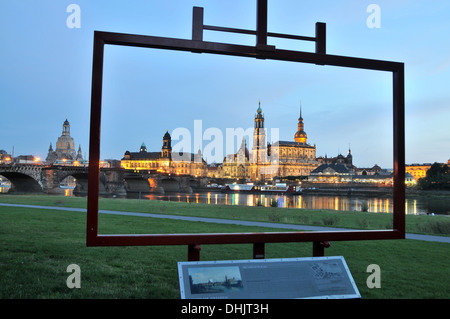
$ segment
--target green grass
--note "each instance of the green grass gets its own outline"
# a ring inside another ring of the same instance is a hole
[[[179,286],[176,262],[187,260],[187,246],[122,247],[85,247],[86,213],[5,207],[0,207],[1,220],[0,227],[0,298],[89,298],[179,298]],[[450,270],[448,266],[450,251],[450,244],[407,240],[386,241],[331,242],[331,247],[325,250],[326,256],[344,256],[363,299],[396,298],[450,298]],[[106,233],[157,233],[274,231],[273,229],[159,219],[101,214],[101,228]],[[175,203],[153,202],[141,202],[140,210],[164,213],[209,214],[216,218],[248,218],[275,219],[279,217],[281,221],[295,219],[288,210],[265,208],[252,208],[215,206]],[[217,260],[250,259],[252,255],[252,245],[203,245],[201,252],[201,260]],[[43,196],[0,196],[0,202],[12,201],[30,204],[86,207],[86,199]],[[312,243],[266,244],[266,258],[310,257],[312,253]],[[66,286],[67,266],[74,263],[81,267],[81,289],[70,289]],[[101,209],[139,210],[138,201],[110,200],[100,201]],[[366,281],[369,274],[366,270],[369,264],[378,264],[381,269],[381,288],[367,289]]]
[[[99,209],[164,214],[231,219],[237,219],[253,221],[283,223],[357,229],[377,229],[392,229],[393,214],[387,213],[354,212],[287,208],[234,206],[201,204],[178,202],[172,202],[126,199],[111,199],[99,198]],[[450,216],[406,215],[406,232],[411,233],[450,236]],[[43,196],[38,195],[0,195],[0,202],[7,203],[23,203],[46,206],[52,206],[86,208],[87,204],[86,197]]]

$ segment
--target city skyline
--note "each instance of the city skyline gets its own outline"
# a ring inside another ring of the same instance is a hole
[[[203,134],[208,128],[216,128],[225,134],[227,128],[253,128],[253,117],[260,101],[265,116],[267,129],[279,128],[279,140],[293,141],[301,103],[308,143],[317,145],[317,156],[345,154],[351,148],[355,165],[359,167],[370,167],[377,164],[385,168],[392,168],[392,80],[389,75],[377,72],[192,53],[107,46],[105,52],[101,159],[121,159],[126,150],[137,151],[143,142],[150,151],[160,150],[164,132],[186,127],[194,135],[194,121],[202,121]],[[18,155],[35,155],[44,160],[51,142],[54,146],[66,117],[71,124],[71,135],[87,157],[89,148],[90,102],[93,30],[97,30],[191,39],[192,6],[204,6],[206,24],[254,30],[256,22],[256,1],[198,1],[137,1],[132,3],[97,1],[75,1],[80,9],[80,28],[68,28],[69,4],[52,1],[20,2],[1,2],[0,9],[8,13],[1,23],[3,43],[9,43],[0,54],[2,70],[0,93],[2,97],[2,115],[0,119],[0,148]],[[319,4],[300,4],[294,1],[269,1],[268,16],[268,31],[299,35],[314,36],[314,22],[325,22],[327,26],[327,51],[331,54],[405,62],[406,126],[406,163],[445,162],[450,158],[450,129],[447,124],[450,117],[450,94],[447,89],[450,72],[449,44],[440,40],[450,31],[450,3],[438,0],[430,6],[418,1],[376,1],[380,11],[380,28],[370,28],[366,19],[372,14],[366,10],[371,2],[343,2],[323,1]],[[254,37],[205,31],[205,41],[210,41],[254,45]],[[269,43],[283,49],[313,51],[312,44],[269,38]],[[203,136],[203,148],[211,141]]]

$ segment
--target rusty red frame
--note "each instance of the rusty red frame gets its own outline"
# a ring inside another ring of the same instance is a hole
[[[316,23],[316,37],[301,37],[267,33],[267,0],[258,0],[258,5],[266,6],[265,10],[258,7],[257,32],[253,31],[207,26],[203,25],[203,8],[194,8],[193,31],[193,40],[96,31],[94,35],[91,104],[89,166],[87,219],[87,230],[86,243],[89,246],[188,245],[188,260],[198,260],[201,244],[253,244],[253,258],[264,258],[265,243],[306,242],[313,242],[313,256],[324,256],[324,248],[332,241],[405,239],[405,177],[404,78],[404,63],[402,63],[325,54],[325,23]],[[393,221],[393,230],[357,230],[335,231],[301,232],[224,233],[182,234],[134,234],[128,235],[106,234],[98,235],[98,211],[100,160],[100,141],[104,48],[106,44],[115,45],[226,55],[272,60],[297,62],[391,72],[393,81],[393,163],[394,167],[393,182],[393,200],[394,204]],[[203,33],[205,29],[210,30],[253,34],[257,36],[257,46],[238,45],[203,41]],[[283,37],[316,42],[316,53],[276,49],[266,44],[267,36]]]

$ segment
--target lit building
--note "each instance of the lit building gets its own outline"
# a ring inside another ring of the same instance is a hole
[[[413,178],[417,181],[418,179],[426,177],[426,172],[431,168],[432,164],[430,163],[426,163],[424,164],[417,164],[405,165],[405,171],[413,176]]]
[[[224,159],[221,172],[221,177],[227,178],[244,179],[248,179],[250,175],[250,158],[249,151],[246,144],[245,138],[243,138],[241,145],[239,149],[236,154],[228,154]]]
[[[352,181],[352,176],[350,171],[345,164],[322,164],[311,172],[309,178],[308,176],[308,181],[314,182],[335,183],[348,182]]]
[[[10,164],[12,161],[12,156],[9,154],[4,150],[0,150],[0,164]]]
[[[266,142],[266,133],[264,125],[265,118],[261,106],[260,101],[254,119],[253,145],[250,153],[248,149],[244,138],[240,148],[236,154],[229,154],[224,158],[222,170],[222,177],[227,178],[245,179],[252,181],[261,181],[270,180],[275,177],[298,176],[308,176],[310,172],[320,165],[316,160],[316,147],[307,143],[307,135],[304,129],[304,125],[301,110],[296,132],[294,135],[294,141],[280,141],[270,144]]]
[[[127,150],[121,160],[121,167],[125,169],[139,172],[141,171],[145,171],[149,173],[157,173],[183,175],[190,175],[198,177],[202,177],[207,175],[207,170],[206,163],[203,159],[200,149],[197,154],[187,153],[172,153],[171,140],[170,134],[167,131],[163,137],[163,144],[160,152],[148,152],[146,146],[143,142],[138,152],[131,152]]]
[[[375,164],[373,167],[369,168],[355,168],[354,171],[356,175],[377,175],[381,174],[383,170],[379,165]]]
[[[57,139],[56,148],[54,151],[51,142],[46,160],[47,164],[75,165],[87,165],[87,161],[83,160],[81,146],[78,147],[78,151],[75,151],[75,144],[74,140],[70,135],[70,124],[66,118],[63,124],[63,128],[62,135]]]
[[[317,158],[317,161],[321,164],[340,164],[345,166],[350,170],[355,170],[356,168],[357,167],[353,166],[352,156],[350,148],[349,148],[347,156],[340,154],[338,156],[334,157],[327,157],[327,155],[324,157],[321,156]]]
[[[214,178],[221,178],[223,175],[223,164],[212,163],[207,165],[207,177]]]
[[[304,129],[304,125],[302,115],[302,111],[300,107],[300,115],[298,119],[297,130],[294,135],[294,141],[278,141],[271,144],[267,144],[267,148],[262,142],[265,142],[264,119],[260,106],[257,115],[255,118],[254,144],[256,139],[259,143],[253,145],[252,156],[258,156],[256,161],[253,157],[251,165],[251,172],[250,179],[262,181],[276,177],[299,176],[308,176],[313,170],[319,166],[319,162],[316,159],[316,147],[307,143],[307,135]]]

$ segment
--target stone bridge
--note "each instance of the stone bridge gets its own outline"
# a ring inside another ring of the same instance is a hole
[[[121,168],[101,168],[100,173],[100,183],[99,196],[137,197],[139,194],[152,193],[156,193],[163,194],[169,192],[192,192],[203,187],[207,180],[205,179],[197,179],[190,176],[173,176],[161,174],[154,174],[134,173]],[[58,166],[54,165],[48,166],[28,164],[14,164],[10,165],[0,165],[0,175],[8,179],[12,185],[10,192],[19,193],[33,193],[64,194],[64,189],[60,186],[67,177],[72,176],[76,182],[76,186],[74,190],[74,195],[81,196],[87,195],[88,183],[88,167],[62,166]]]

